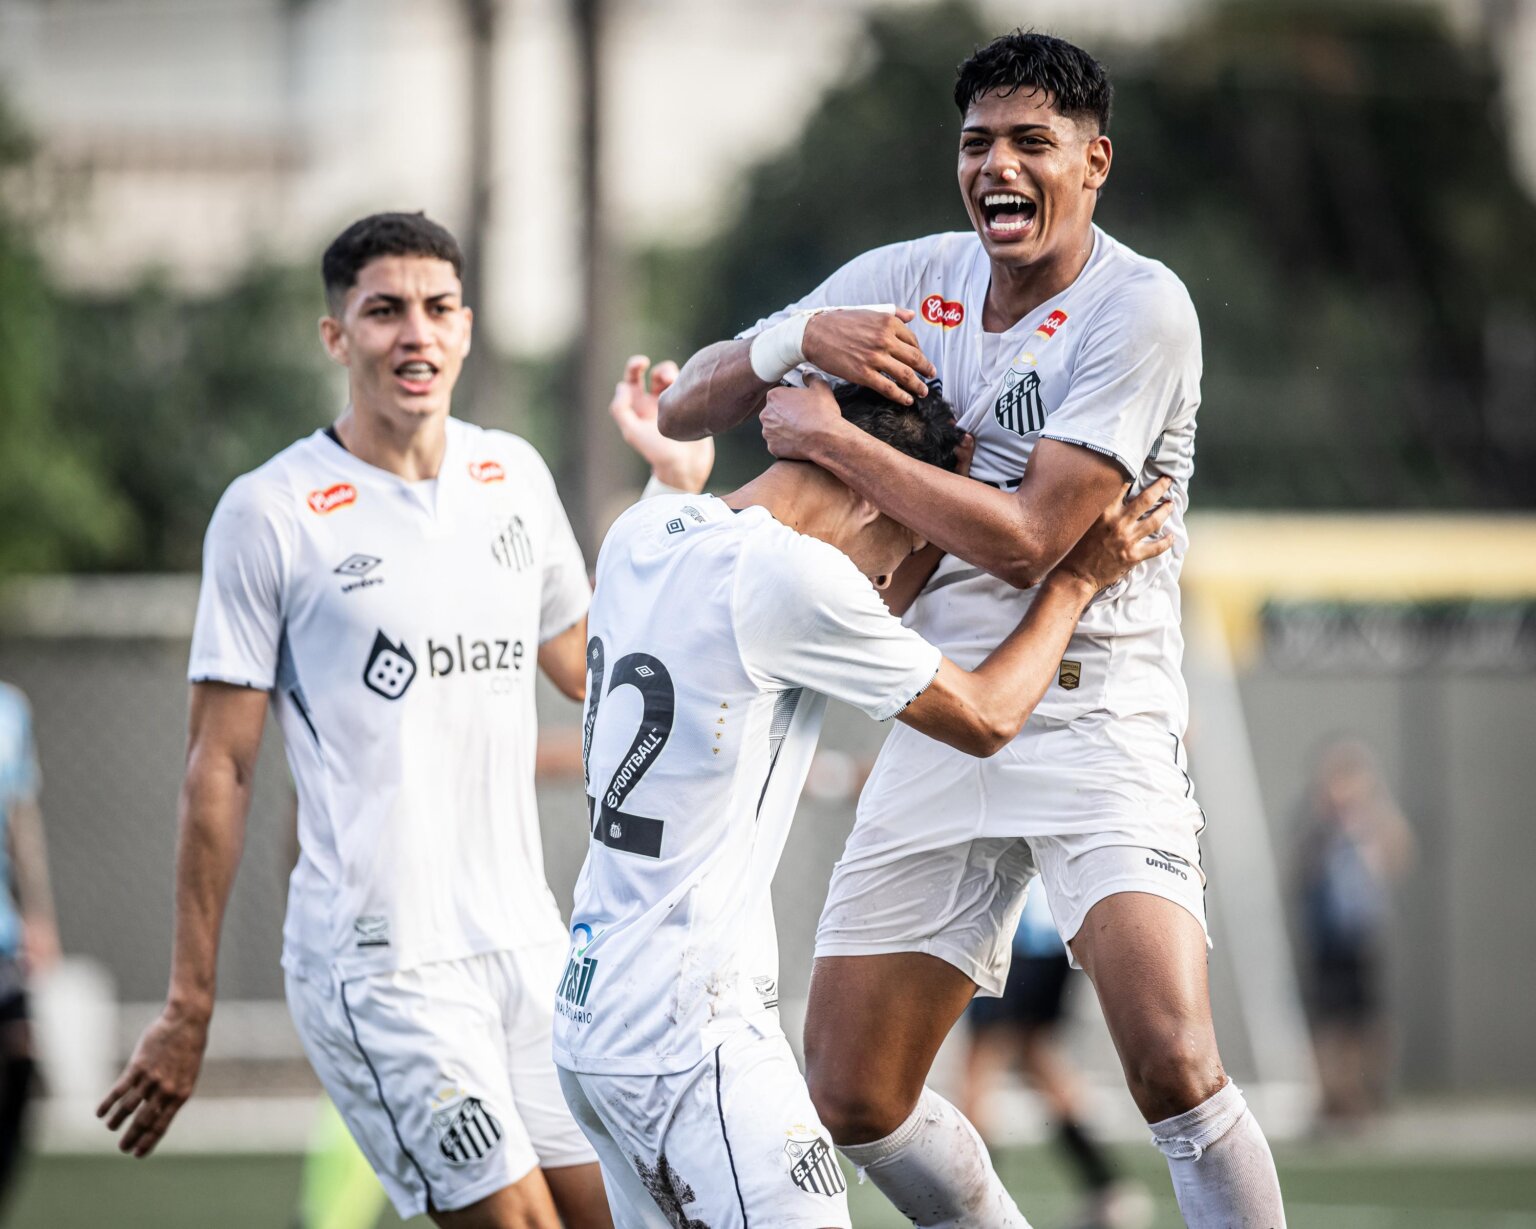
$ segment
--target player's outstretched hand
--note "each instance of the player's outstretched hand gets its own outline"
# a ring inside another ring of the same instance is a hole
[[[651,372],[647,388],[646,372],[651,362],[647,356],[636,355],[627,360],[623,378],[616,386],[609,410],[625,442],[650,464],[657,478],[669,486],[693,493],[701,492],[711,473],[715,457],[714,441],[711,437],[690,441],[673,440],[662,435],[656,422],[659,397],[678,377],[678,365],[669,360],[658,363]]]
[[[1084,580],[1097,592],[1119,581],[1135,565],[1165,552],[1172,544],[1172,537],[1161,532],[1174,507],[1168,495],[1172,485],[1171,477],[1161,477],[1132,499],[1126,499],[1130,488],[1127,484],[1057,567]]]
[[[146,1029],[122,1074],[97,1108],[97,1118],[105,1118],[107,1129],[115,1131],[128,1122],[118,1144],[120,1150],[142,1158],[150,1153],[164,1135],[176,1113],[191,1094],[200,1070],[207,1039],[207,1023],[187,1018],[169,1007]]]
[[[826,373],[863,386],[906,406],[929,391],[925,379],[936,376],[936,369],[922,351],[915,335],[907,326],[915,317],[915,312],[904,308],[889,312],[858,308],[820,312],[808,319],[801,347],[807,361]]]
[[[818,445],[832,433],[843,427],[845,421],[830,386],[825,380],[812,376],[803,388],[780,386],[769,391],[759,418],[764,440],[771,453],[780,460],[818,461]]]

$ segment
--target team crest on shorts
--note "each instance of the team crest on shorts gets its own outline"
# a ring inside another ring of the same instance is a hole
[[[791,1137],[785,1147],[791,1179],[798,1188],[809,1193],[831,1196],[843,1193],[846,1189],[844,1177],[828,1141],[816,1134],[805,1138]]]
[[[484,1158],[495,1148],[502,1136],[501,1124],[479,1098],[466,1095],[456,1088],[451,1094],[459,1098],[434,1108],[430,1119],[437,1134],[439,1150],[451,1165],[464,1166]]]

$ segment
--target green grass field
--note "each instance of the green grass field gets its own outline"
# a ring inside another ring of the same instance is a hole
[[[299,1171],[297,1156],[166,1156],[141,1164],[110,1155],[41,1157],[31,1160],[6,1226],[21,1229],[286,1229]],[[1536,1164],[1515,1161],[1479,1164],[1430,1159],[1366,1160],[1335,1149],[1293,1148],[1278,1152],[1292,1229],[1536,1229]],[[1074,1208],[1070,1190],[1053,1154],[1036,1148],[1004,1152],[999,1159],[1001,1172],[1037,1229],[1058,1229]],[[1159,1156],[1150,1147],[1122,1149],[1124,1163],[1150,1184],[1158,1205],[1157,1229],[1176,1229],[1180,1225]],[[853,1222],[862,1229],[897,1229],[905,1223],[870,1186],[852,1186]],[[380,1228],[402,1223],[387,1212]]]

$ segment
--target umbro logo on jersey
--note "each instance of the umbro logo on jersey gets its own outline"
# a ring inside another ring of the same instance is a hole
[[[370,575],[383,562],[380,558],[362,554],[353,554],[332,570],[334,573],[349,578],[349,583],[342,585],[341,592],[346,593],[384,583],[384,578]]]
[[[761,1005],[765,1010],[779,1006],[779,996],[776,978],[764,976],[757,976],[752,979],[754,987],[761,1001]]]
[[[946,329],[955,328],[963,322],[965,314],[964,305],[957,301],[945,300],[940,294],[933,294],[924,299],[921,305],[921,315],[923,320],[930,324],[939,325]]]
[[[480,483],[490,483],[503,481],[505,477],[505,469],[499,462],[492,460],[469,462],[467,469],[471,478]]]
[[[415,660],[403,643],[395,644],[380,630],[376,636],[364,673],[364,681],[369,689],[389,700],[397,700],[407,691],[417,672]]]
[[[670,534],[675,534],[683,532],[686,527],[680,518],[673,518],[666,523],[666,531]]]
[[[803,1138],[791,1138],[785,1147],[791,1179],[798,1188],[809,1193],[832,1196],[843,1193],[846,1189],[846,1183],[828,1142],[819,1135]]]
[[[498,1120],[478,1097],[465,1096],[462,1100],[434,1111],[430,1119],[438,1135],[440,1152],[451,1165],[463,1166],[483,1158],[495,1148],[502,1136],[502,1129]]]
[[[318,489],[310,492],[307,497],[307,503],[311,510],[318,514],[324,515],[356,502],[358,495],[356,488],[350,483],[338,483],[322,490]]]
[[[1021,373],[1010,369],[1005,376],[1005,386],[994,407],[994,417],[1000,426],[1022,435],[1038,431],[1044,426],[1046,413],[1040,393],[1040,378],[1033,369]]]
[[[1185,880],[1189,880],[1189,875],[1185,868],[1191,865],[1187,859],[1167,851],[1152,849],[1151,853],[1158,857],[1147,857],[1144,862],[1149,866],[1166,871]]]
[[[386,947],[390,946],[388,917],[383,915],[363,915],[354,919],[353,928],[357,936],[356,947],[361,948]]]

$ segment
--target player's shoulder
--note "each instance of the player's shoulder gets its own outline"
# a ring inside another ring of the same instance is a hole
[[[327,465],[328,449],[340,449],[339,445],[328,439],[322,430],[294,442],[259,466],[235,478],[225,490],[218,503],[214,518],[246,520],[254,518],[291,523],[295,521],[299,507],[333,504],[357,493],[345,480],[339,465]]]
[[[446,421],[446,428],[458,454],[465,458],[472,476],[480,476],[482,480],[489,474],[494,474],[494,464],[518,472],[545,475],[550,473],[547,463],[534,445],[524,437],[503,429],[487,428],[450,416]]]
[[[1198,340],[1198,319],[1193,302],[1181,278],[1163,262],[1141,254],[1102,231],[1098,231],[1099,241],[1104,246],[1096,261],[1106,314],[1123,323],[1129,321],[1157,331],[1169,340]]]
[[[973,231],[955,231],[937,233],[897,242],[868,250],[852,262],[896,268],[916,274],[968,263],[974,259],[979,242]]]
[[[850,592],[874,591],[848,555],[830,544],[793,529],[763,511],[754,519],[742,545],[742,565],[738,573],[738,589],[746,587],[772,596],[774,601],[787,606],[797,604],[837,604]]]
[[[25,723],[30,713],[30,704],[26,695],[19,687],[4,681],[0,681],[0,719]]]

